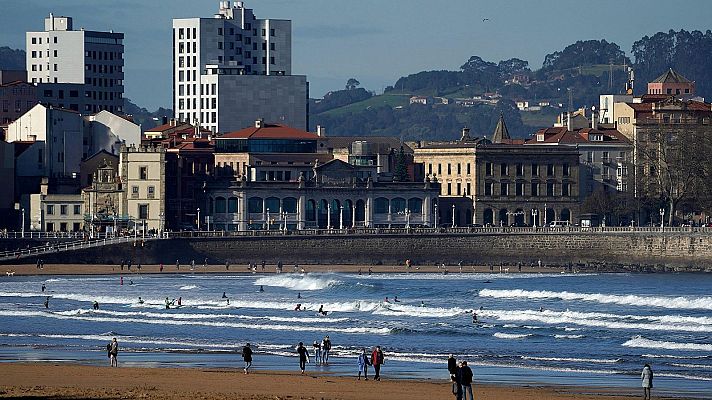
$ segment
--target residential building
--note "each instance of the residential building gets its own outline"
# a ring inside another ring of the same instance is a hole
[[[34,193],[29,195],[29,207],[26,209],[29,227],[29,230],[35,231],[52,232],[78,232],[83,230],[84,224],[83,202],[80,194],[53,194],[49,193],[49,179],[43,178],[42,187],[39,193]]]
[[[654,80],[648,83],[647,94],[658,94],[680,96],[695,96],[695,82],[688,79],[670,68],[670,69]]]
[[[250,125],[255,119],[264,118],[302,129],[308,129],[308,84],[305,76],[291,76],[291,20],[259,19],[241,2],[220,1],[220,8],[213,18],[186,18],[173,20],[173,101],[174,117],[182,122],[195,123],[216,133],[235,131]]]
[[[37,104],[38,100],[35,86],[26,82],[26,71],[0,70],[0,134],[4,135],[4,126],[18,118],[30,109]]]
[[[140,126],[133,122],[130,117],[117,115],[105,110],[92,115],[86,115],[83,117],[84,121],[83,131],[84,141],[84,158],[103,150],[118,155],[119,150],[122,145],[131,146],[137,146],[141,144],[141,130]]]
[[[129,147],[123,146],[120,151],[120,159],[119,176],[123,191],[118,213],[129,222],[129,228],[143,232],[162,232],[164,228],[166,179],[165,174],[165,156],[166,152],[163,147],[135,146]]]
[[[50,15],[45,20],[45,31],[26,32],[26,59],[27,81],[37,85],[37,93],[43,103],[84,113],[95,113],[105,109],[111,112],[122,112],[123,108],[124,51],[123,40],[123,33],[93,31],[84,29],[74,30],[72,17]]]

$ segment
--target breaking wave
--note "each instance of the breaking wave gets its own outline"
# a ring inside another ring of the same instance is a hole
[[[258,278],[253,285],[261,286],[282,287],[292,290],[311,291],[324,289],[344,283],[341,281],[324,275],[312,274],[302,274],[298,275],[292,274],[276,274],[278,275]]]
[[[712,352],[712,344],[688,343],[682,343],[666,341],[659,341],[647,339],[641,336],[636,336],[621,345],[627,347],[643,348],[666,349],[670,349],[686,351],[699,351]]]

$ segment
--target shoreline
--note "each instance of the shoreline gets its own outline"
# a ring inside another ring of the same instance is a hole
[[[38,269],[35,264],[7,264],[0,267],[0,273],[1,277],[47,275],[129,275],[154,274],[275,274],[275,264],[266,264],[264,272],[261,268],[261,264],[257,264],[257,271],[251,271],[246,264],[230,265],[228,270],[224,265],[210,265],[206,267],[197,264],[193,270],[188,264],[181,265],[179,270],[174,264],[164,264],[162,272],[159,264],[141,265],[140,271],[135,264],[130,270],[125,266],[121,269],[120,265],[108,264],[68,264],[45,264],[43,268]],[[414,266],[408,269],[403,265],[331,264],[299,264],[298,271],[293,271],[294,264],[285,263],[283,267],[283,273],[301,273],[302,268],[307,273],[360,273],[367,276],[370,269],[373,274],[394,273],[425,273],[452,274],[469,274],[478,273],[491,274],[584,274],[599,273],[604,274],[627,273],[649,273],[649,272],[620,269],[602,270],[574,268],[570,270],[563,266],[522,266],[520,272],[517,266],[507,265],[503,266],[495,265],[492,270],[486,265],[475,266],[469,265],[463,265],[461,272],[458,265],[446,265],[444,269],[433,265],[422,265]],[[654,273],[707,273],[694,271],[666,272],[659,271]]]
[[[257,400],[270,399],[382,399],[387,398],[396,400],[419,398],[424,399],[447,398],[451,395],[451,384],[446,380],[429,379],[423,380],[411,378],[358,381],[354,377],[336,376],[328,373],[308,371],[304,376],[294,371],[255,370],[249,375],[243,375],[240,362],[233,368],[122,367],[118,368],[101,367],[69,363],[50,362],[20,363],[8,362],[0,363],[0,398],[50,397],[56,399],[85,398],[110,399],[201,399],[208,400],[228,398]],[[477,399],[526,400],[544,399],[617,400],[640,398],[635,388],[628,389],[600,387],[543,385],[512,385],[482,384],[475,381],[473,390]],[[658,399],[671,399],[682,400],[686,397],[654,397]]]

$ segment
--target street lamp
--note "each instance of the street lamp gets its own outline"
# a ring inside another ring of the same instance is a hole
[[[342,204],[340,207],[340,230],[343,230],[343,214],[344,208]]]
[[[547,203],[545,203],[544,206],[544,220],[542,226],[546,226],[547,222],[548,224],[547,217],[548,212],[547,207]]]
[[[456,227],[455,226],[455,208],[456,208],[454,204],[452,206],[452,228]]]
[[[200,231],[200,208],[197,208],[197,231]]]
[[[409,229],[410,227],[410,216],[411,212],[410,209],[406,208],[405,210],[406,224],[406,229]]]
[[[166,214],[162,212],[159,214],[160,218],[159,237],[162,238],[164,233],[165,215]]]
[[[659,211],[659,213],[661,217],[661,222],[660,227],[663,228],[664,228],[664,220],[665,210],[664,208],[660,208]]]
[[[267,230],[269,230],[271,229],[270,222],[270,209],[268,208],[265,210],[267,211],[266,216],[266,224]]]
[[[327,229],[331,229],[331,202],[329,202],[327,206]]]
[[[437,230],[438,226],[438,221],[439,217],[438,210],[438,205],[437,201],[434,205],[434,214],[435,212],[434,221],[434,226]]]
[[[539,213],[537,209],[531,209],[531,214],[533,218],[533,227],[536,228],[537,226],[537,219],[538,213]]]
[[[24,238],[25,230],[25,209],[23,208],[21,209],[22,217],[21,234],[22,238]]]

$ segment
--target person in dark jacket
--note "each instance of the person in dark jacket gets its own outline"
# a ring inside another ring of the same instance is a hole
[[[451,353],[448,359],[448,370],[451,377],[451,380],[457,371],[457,363],[456,358]]]
[[[252,365],[252,351],[249,343],[248,343],[243,347],[242,352],[242,356],[245,363],[244,372],[245,374],[249,374],[249,370]]]
[[[371,358],[371,365],[373,365],[375,373],[374,380],[380,381],[380,369],[382,364],[384,364],[384,355],[380,347],[381,346],[376,346],[372,353]]]
[[[460,365],[459,374],[460,372],[460,383],[463,400],[468,400],[468,392],[469,394],[469,400],[474,400],[473,396],[472,387],[473,372],[468,366],[466,361],[462,361]]]
[[[458,365],[456,363],[455,372],[452,376],[451,374],[452,386],[452,394],[456,396],[456,400],[462,400],[461,371]]]
[[[304,374],[305,370],[306,363],[309,362],[309,355],[307,350],[305,346],[304,348],[303,342],[299,342],[299,344],[296,350],[299,356],[299,361],[301,373]]]
[[[116,338],[114,337],[111,342],[110,345],[111,347],[109,348],[110,364],[113,367],[118,367],[118,363],[117,359],[118,353],[118,343]]]

